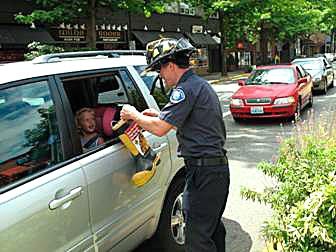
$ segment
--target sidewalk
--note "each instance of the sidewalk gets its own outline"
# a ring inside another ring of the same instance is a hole
[[[237,80],[246,78],[250,75],[249,74],[242,70],[239,70],[235,71],[229,72],[228,71],[227,76],[221,76],[221,72],[209,73],[205,75],[200,75],[204,78],[209,81],[210,84],[218,84],[222,82],[228,82],[237,81]]]

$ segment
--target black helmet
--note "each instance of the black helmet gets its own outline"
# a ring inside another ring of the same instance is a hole
[[[183,38],[178,40],[173,38],[161,38],[163,39],[156,40],[148,43],[146,47],[147,55],[146,54],[147,60],[148,67],[147,65],[146,71],[153,71],[151,70],[159,71],[161,66],[162,65],[171,61],[178,63],[179,58],[186,59],[188,62],[190,56],[196,49],[190,43],[187,39]]]

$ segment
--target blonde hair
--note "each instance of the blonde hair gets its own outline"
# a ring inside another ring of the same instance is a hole
[[[75,121],[76,127],[79,133],[82,134],[82,130],[81,126],[80,121],[82,117],[83,113],[87,112],[91,113],[95,118],[95,111],[92,109],[87,107],[83,107],[85,108],[82,108],[76,112],[75,117]]]

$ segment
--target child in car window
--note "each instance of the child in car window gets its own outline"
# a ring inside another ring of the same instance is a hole
[[[86,151],[103,143],[104,143],[104,141],[102,137],[97,133],[96,124],[95,111],[90,108],[88,108],[84,107],[76,112],[75,119],[77,128],[81,137],[81,144],[84,151]]]

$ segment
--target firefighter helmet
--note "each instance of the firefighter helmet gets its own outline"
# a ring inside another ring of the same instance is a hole
[[[159,71],[161,66],[171,61],[177,63],[180,58],[185,58],[188,62],[190,56],[196,49],[190,43],[187,39],[183,38],[179,39],[167,38],[162,38],[148,43],[146,47],[147,55],[146,53],[148,67],[147,65],[146,71],[153,71],[151,70]]]

